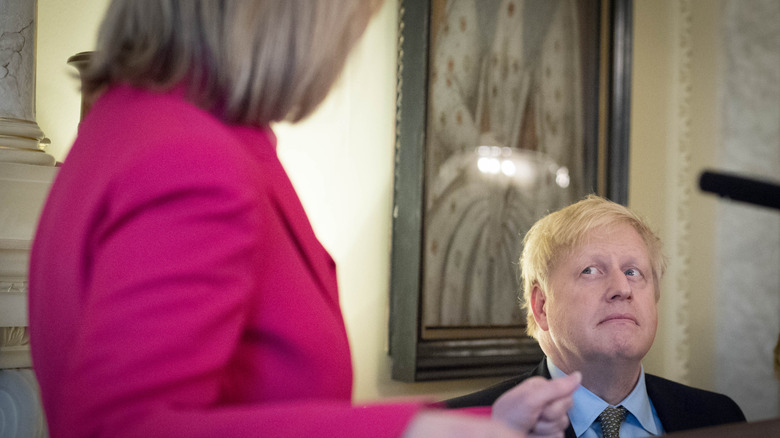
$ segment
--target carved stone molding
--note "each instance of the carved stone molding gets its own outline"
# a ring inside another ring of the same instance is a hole
[[[52,181],[57,171],[56,167],[0,161],[0,327],[20,327],[27,326],[27,269],[29,262],[29,253],[38,217]],[[6,367],[6,359],[8,355],[4,353],[0,360],[0,366]]]
[[[30,368],[32,366],[31,362],[29,338],[29,333],[27,327],[0,327],[0,369]]]
[[[690,368],[690,311],[689,307],[690,283],[690,246],[691,206],[690,201],[692,188],[690,182],[695,180],[691,166],[691,100],[692,16],[690,0],[681,0],[674,3],[676,50],[674,60],[675,73],[674,94],[675,118],[675,135],[671,143],[672,158],[669,162],[669,176],[673,179],[671,198],[673,207],[670,211],[672,228],[670,232],[668,251],[671,262],[667,272],[667,279],[670,291],[663,295],[664,307],[667,312],[673,312],[666,320],[668,348],[665,361],[665,373],[667,377],[684,382],[688,381]]]
[[[27,327],[0,327],[0,347],[20,347],[29,346],[29,333]]]
[[[28,289],[27,281],[22,280],[20,281],[6,281],[0,280],[0,294],[6,293],[7,294],[12,294],[16,293],[25,294],[27,293]]]

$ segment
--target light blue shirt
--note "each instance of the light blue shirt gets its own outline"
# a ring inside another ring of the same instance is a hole
[[[623,405],[629,412],[620,429],[620,438],[635,438],[662,435],[664,431],[660,421],[647,393],[645,381],[645,374],[642,367],[637,385],[627,397],[615,406]],[[600,438],[602,435],[600,423],[595,420],[609,404],[581,385],[573,395],[574,405],[567,413],[577,438]],[[548,356],[547,364],[552,378],[565,377],[567,375],[554,365],[552,361]]]

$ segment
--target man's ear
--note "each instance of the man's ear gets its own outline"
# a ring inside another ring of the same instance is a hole
[[[536,322],[540,329],[544,331],[548,331],[549,327],[547,322],[546,305],[547,298],[545,293],[537,283],[533,287],[531,295],[531,308]]]

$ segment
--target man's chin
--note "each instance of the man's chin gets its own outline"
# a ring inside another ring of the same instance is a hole
[[[618,344],[613,346],[605,351],[604,358],[617,364],[639,364],[643,360],[649,349],[643,346],[634,344]]]

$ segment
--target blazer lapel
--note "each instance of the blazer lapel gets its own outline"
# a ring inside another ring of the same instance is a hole
[[[280,162],[277,161],[278,165],[273,166],[275,174],[272,179],[271,187],[273,192],[271,198],[281,217],[290,239],[297,246],[299,254],[310,270],[321,289],[328,295],[330,303],[337,311],[339,308],[336,272],[336,267],[335,263],[330,255],[317,238],[312,228],[301,202]]]
[[[262,165],[263,178],[268,180],[269,199],[278,214],[291,242],[296,246],[301,258],[308,267],[321,290],[327,295],[328,301],[335,311],[340,314],[337,288],[336,267],[334,261],[316,237],[300,200],[276,152],[276,136],[270,128],[258,128],[239,126],[233,126],[232,131],[238,141],[243,142]]]

